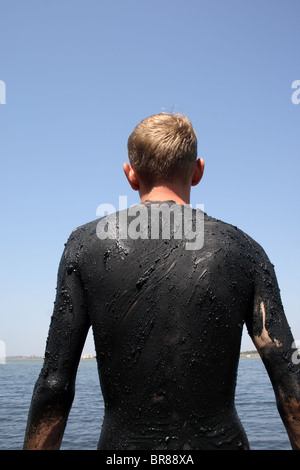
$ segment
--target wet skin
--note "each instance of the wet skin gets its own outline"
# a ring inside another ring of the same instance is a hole
[[[236,412],[234,399],[242,330],[245,323],[254,342],[260,345],[262,356],[272,381],[280,410],[286,401],[294,399],[299,403],[299,378],[291,361],[293,339],[284,314],[273,266],[260,246],[237,228],[205,215],[204,247],[199,250],[186,250],[186,239],[156,240],[151,239],[101,240],[96,235],[98,220],[77,229],[70,236],[60,263],[56,301],[47,342],[44,365],[35,388],[28,422],[27,441],[34,434],[43,434],[39,424],[47,419],[62,436],[67,416],[73,400],[77,367],[88,330],[92,326],[101,386],[105,404],[105,414],[98,449],[248,449],[248,441]],[[151,203],[146,203],[150,213]]]

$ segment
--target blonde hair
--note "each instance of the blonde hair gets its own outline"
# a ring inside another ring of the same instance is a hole
[[[138,124],[128,139],[128,155],[130,163],[135,169],[138,174],[148,186],[153,186],[156,184],[179,179],[184,180],[188,178],[192,172],[197,158],[197,139],[195,131],[188,117],[181,114],[177,114],[159,113],[146,118]]]

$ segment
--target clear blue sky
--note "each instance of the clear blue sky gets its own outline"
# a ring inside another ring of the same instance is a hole
[[[300,79],[299,45],[300,41],[300,0],[153,0],[149,1],[137,0],[0,0],[1,31],[0,79],[6,83],[6,104],[0,104],[1,210],[1,252],[0,339],[6,342],[6,355],[43,354],[55,295],[57,269],[65,242],[74,228],[96,218],[97,205],[109,202],[118,208],[118,195],[127,195],[129,205],[138,202],[138,195],[130,189],[123,174],[122,163],[127,160],[126,148],[128,135],[142,118],[161,111],[179,111],[189,116],[197,132],[199,154],[206,162],[205,174],[201,184],[192,190],[191,205],[202,204],[208,214],[237,226],[246,232],[262,245],[275,266],[286,314],[296,339],[300,339],[299,304],[299,242],[300,106],[292,103],[292,81]],[[242,345],[252,348],[247,333]],[[90,338],[84,352],[93,352]]]

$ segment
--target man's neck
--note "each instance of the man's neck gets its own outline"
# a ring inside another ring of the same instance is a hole
[[[174,189],[170,187],[164,186],[157,186],[153,188],[148,192],[140,192],[141,202],[145,202],[147,200],[154,201],[152,202],[158,201],[162,202],[163,201],[169,201],[171,200],[178,204],[183,205],[190,203],[190,188],[178,188]]]

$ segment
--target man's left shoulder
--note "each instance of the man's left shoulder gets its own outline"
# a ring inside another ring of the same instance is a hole
[[[89,235],[95,233],[96,233],[96,227],[99,220],[100,219],[96,219],[91,221],[77,227],[72,230],[71,237],[72,235],[74,236],[85,235],[83,234]]]
[[[79,226],[73,229],[68,238],[66,245],[69,249],[78,247],[79,246],[83,247],[84,245],[88,244],[88,240],[89,240],[94,236],[96,239],[96,228],[98,220],[97,219]]]

